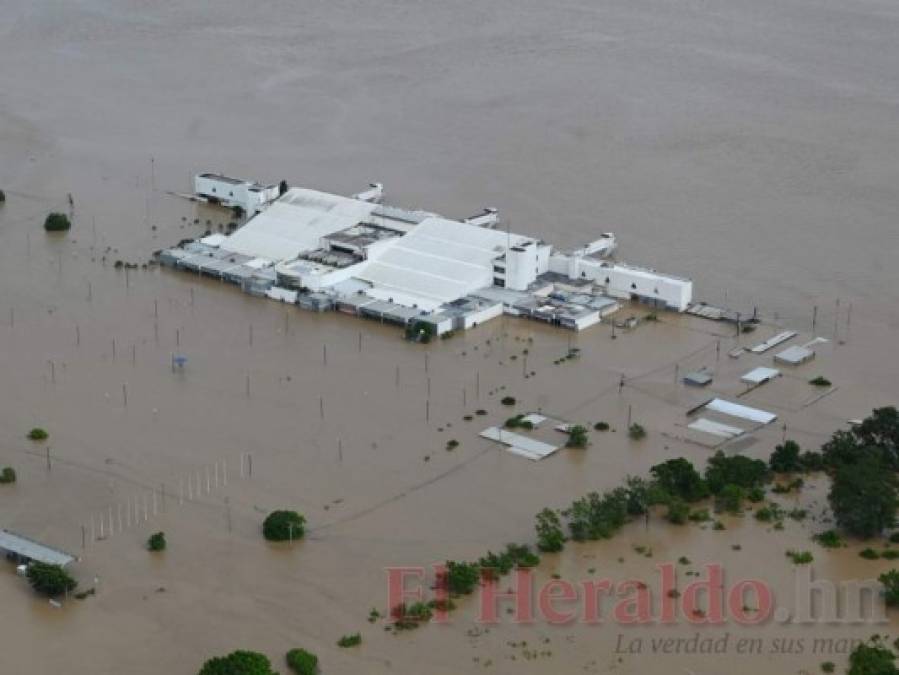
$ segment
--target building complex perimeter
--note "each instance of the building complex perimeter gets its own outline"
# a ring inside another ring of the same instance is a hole
[[[245,210],[256,215],[232,235],[212,234],[160,252],[160,263],[238,284],[246,292],[291,303],[316,311],[336,310],[402,325],[427,324],[437,335],[470,328],[504,313],[532,318],[576,330],[587,328],[619,309],[619,300],[636,300],[657,308],[683,312],[691,305],[693,286],[690,280],[610,260],[616,246],[615,235],[607,233],[578,250],[561,252],[539,239],[499,229],[495,209],[459,222],[430,212],[381,205],[382,187],[374,183],[369,191],[347,197],[304,188],[289,188],[281,194],[266,193],[267,201]],[[198,175],[195,188],[200,196],[211,191],[216,174]],[[255,184],[221,176],[223,190],[237,184]]]

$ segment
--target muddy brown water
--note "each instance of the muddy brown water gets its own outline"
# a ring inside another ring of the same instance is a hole
[[[371,607],[386,610],[385,567],[476,557],[509,541],[531,541],[535,511],[617,483],[670,456],[703,461],[712,450],[689,439],[684,412],[712,394],[743,395],[738,376],[771,356],[728,358],[736,343],[755,344],[785,327],[828,338],[815,360],[740,398],[780,416],[741,450],[764,459],[785,433],[812,449],[848,421],[899,398],[894,350],[899,329],[896,211],[896,11],[888,3],[665,3],[335,4],[300,9],[285,3],[255,15],[238,3],[157,8],[135,3],[6,3],[0,5],[0,186],[8,195],[0,211],[0,462],[16,466],[20,482],[0,490],[0,523],[79,554],[73,573],[98,595],[56,611],[35,598],[9,566],[0,577],[1,672],[77,672],[194,673],[207,656],[240,647],[266,651],[279,666],[285,650],[300,645],[319,653],[327,673],[590,672],[808,672],[845,654],[813,653],[813,637],[863,637],[889,626],[736,627],[700,630],[732,641],[727,655],[653,654],[651,638],[694,636],[693,626],[625,628],[614,625],[476,625],[473,602],[462,602],[451,623],[396,637],[365,621]],[[397,329],[334,314],[317,315],[246,296],[228,285],[159,269],[115,270],[115,260],[146,262],[153,250],[228,223],[228,213],[167,195],[189,189],[191,172],[208,169],[350,193],[372,180],[384,181],[392,202],[462,216],[496,205],[515,228],[567,247],[607,229],[619,233],[623,258],[694,277],[699,297],[749,310],[757,304],[767,323],[739,340],[730,327],[671,314],[612,339],[607,325],[574,335],[507,317],[427,348],[404,343]],[[727,530],[635,523],[610,542],[576,546],[544,559],[538,577],[654,579],[654,564],[687,556],[692,570],[709,561],[725,564],[729,579],[760,577],[787,603],[796,586],[786,549],[812,550],[814,575],[836,580],[874,577],[891,564],[858,558],[859,545],[829,553],[808,539],[825,526],[826,482],[816,477],[800,494],[777,500],[809,509],[810,519],[775,531],[747,517],[725,519]],[[591,434],[592,446],[531,464],[477,437],[478,431],[518,411],[539,409],[567,422],[609,421],[616,431]],[[263,545],[258,526],[267,511],[287,505],[306,513],[311,532],[293,548]],[[66,236],[46,236],[39,224],[50,209],[68,210],[66,193],[74,195],[74,229]],[[711,390],[685,389],[674,376],[705,365],[717,371]],[[142,550],[147,535],[165,529],[171,548],[159,558]],[[764,637],[766,654],[737,654],[737,637]],[[804,639],[801,654],[770,654],[777,637]],[[820,373],[834,381],[835,391],[820,399],[807,380]],[[629,412],[650,434],[637,444],[623,433]],[[37,424],[50,430],[49,442],[33,445],[23,435]],[[341,651],[335,640],[359,630],[363,647]],[[580,360],[554,365],[571,344],[582,349]],[[614,651],[634,638],[644,638],[642,654]],[[170,368],[174,353],[189,357],[183,370]],[[507,393],[519,399],[513,410],[498,403]]]

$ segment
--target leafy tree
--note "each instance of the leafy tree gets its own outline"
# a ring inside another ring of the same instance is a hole
[[[708,488],[698,472],[689,461],[683,458],[675,458],[654,466],[650,470],[656,481],[658,487],[668,494],[682,499],[688,502],[695,502],[708,496]]]
[[[263,524],[263,534],[266,539],[270,541],[284,541],[300,539],[304,536],[306,519],[301,515],[294,511],[284,510],[279,510],[271,513],[265,520]]]
[[[867,447],[877,447],[883,450],[890,466],[895,469],[899,467],[899,411],[893,406],[873,410],[872,414],[863,420],[861,424],[853,428],[852,432],[858,440],[860,445]]]
[[[596,492],[591,492],[586,496],[577,500],[563,513],[568,519],[569,530],[573,539],[577,541],[594,540],[610,537],[627,522],[628,514],[628,497],[627,490],[623,488],[617,488],[602,495]]]
[[[763,484],[768,478],[768,467],[764,461],[740,455],[726,456],[723,451],[719,450],[709,459],[705,474],[705,479],[711,493],[718,494],[726,485],[734,485],[747,489]]]
[[[879,639],[874,638],[868,644],[861,644],[855,647],[850,654],[848,675],[899,675],[899,670],[894,663],[896,656],[891,650],[881,644]]]
[[[827,467],[832,468],[841,465],[853,464],[858,458],[861,447],[857,439],[853,433],[842,430],[838,430],[831,437],[821,448],[823,462]]]
[[[742,504],[745,497],[745,491],[741,486],[733,484],[727,484],[717,494],[716,504],[719,510],[725,511],[731,513],[739,513],[742,508]]]
[[[800,456],[800,446],[794,440],[787,440],[783,445],[777,445],[769,460],[769,466],[772,471],[778,473],[787,473],[801,471],[803,466]]]
[[[547,552],[557,552],[562,550],[564,546],[565,538],[561,520],[556,512],[548,508],[545,508],[536,515],[537,547],[540,551]]]
[[[892,606],[899,605],[899,570],[893,570],[882,574],[877,578],[884,587],[884,596],[887,605]]]
[[[896,474],[886,467],[881,453],[874,449],[865,449],[860,452],[853,465],[842,464],[836,468],[828,498],[837,523],[852,534],[865,538],[880,534],[884,529],[893,526],[899,505]]]
[[[46,231],[52,232],[69,230],[71,226],[68,216],[62,213],[55,212],[48,215],[45,220],[44,227]]]
[[[572,448],[585,448],[588,444],[588,437],[587,430],[584,426],[576,425],[569,429],[569,433],[566,446]]]
[[[516,404],[516,401],[515,397],[507,395],[502,398],[501,401],[502,404],[508,406],[512,406]]]
[[[479,583],[481,575],[481,567],[476,563],[469,563],[463,562],[447,561],[439,582],[445,584],[446,590],[453,596],[466,595],[472,593]]]
[[[226,656],[210,658],[199,671],[199,675],[278,675],[272,669],[269,659],[262,654],[249,651],[237,650]]]
[[[0,472],[0,484],[10,484],[16,482],[17,476],[15,470],[11,467],[8,466],[3,468]]]
[[[3,190],[0,190],[0,203],[4,203],[6,200],[6,196]]]
[[[315,675],[318,671],[318,657],[310,652],[301,648],[296,648],[289,651],[286,656],[287,663],[291,670],[297,675]]]
[[[283,196],[288,190],[289,186],[286,180],[281,180],[279,184],[279,196]]]
[[[33,589],[37,592],[47,596],[56,596],[74,590],[78,584],[61,566],[37,562],[31,562],[27,569],[27,577]]]
[[[148,538],[147,545],[148,550],[154,552],[160,552],[165,550],[167,545],[165,534],[162,532],[158,532],[153,534]]]

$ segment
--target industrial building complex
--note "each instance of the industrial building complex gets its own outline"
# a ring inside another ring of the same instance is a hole
[[[351,198],[305,188],[271,189],[252,182],[204,173],[195,178],[195,190],[199,196],[235,194],[230,199],[241,198],[251,219],[231,235],[215,233],[160,252],[160,263],[237,284],[245,291],[318,311],[335,310],[406,326],[422,324],[438,335],[472,327],[504,313],[528,317],[575,330],[587,328],[619,309],[619,300],[638,301],[657,308],[683,312],[692,302],[691,280],[615,261],[611,257],[617,247],[614,234],[606,233],[580,249],[562,253],[540,239],[501,229],[494,209],[464,220],[452,220],[430,212],[382,205],[383,188],[379,183]],[[244,192],[254,197],[247,203]]]

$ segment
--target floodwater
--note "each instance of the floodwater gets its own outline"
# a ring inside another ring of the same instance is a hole
[[[0,211],[0,464],[14,464],[20,482],[0,489],[0,523],[80,554],[74,573],[98,594],[57,611],[36,599],[8,567],[0,577],[0,672],[61,672],[194,673],[208,656],[240,647],[264,651],[276,662],[294,645],[318,652],[327,673],[590,672],[809,672],[846,654],[811,653],[810,637],[864,637],[889,626],[723,627],[703,634],[807,639],[802,653],[710,656],[614,653],[620,637],[692,637],[693,626],[502,625],[478,628],[472,602],[461,602],[450,626],[430,626],[396,637],[365,621],[371,607],[386,610],[385,567],[475,558],[510,541],[532,541],[533,515],[544,506],[562,507],[591,489],[606,489],[670,456],[702,461],[712,450],[687,438],[684,412],[711,395],[675,384],[677,375],[705,365],[717,371],[713,391],[735,397],[740,375],[771,356],[728,358],[738,339],[726,325],[668,315],[612,340],[607,325],[577,335],[507,318],[428,347],[405,344],[397,329],[333,314],[315,315],[243,295],[231,287],[158,268],[115,269],[115,260],[145,263],[154,250],[227,223],[229,214],[168,195],[189,189],[192,172],[210,170],[349,193],[376,179],[385,183],[390,202],[462,217],[495,205],[514,228],[568,247],[609,229],[620,236],[623,258],[694,277],[699,298],[748,310],[757,305],[767,325],[739,340],[752,345],[784,327],[828,338],[815,360],[740,399],[780,415],[742,451],[765,458],[785,434],[813,449],[850,419],[899,400],[899,276],[897,79],[899,10],[887,2],[614,2],[599,3],[333,3],[303,7],[281,2],[252,12],[242,3],[156,5],[136,2],[0,3],[0,187],[8,196]],[[654,564],[689,557],[685,570],[721,561],[730,579],[761,577],[787,605],[796,585],[786,549],[814,551],[814,575],[835,580],[873,578],[890,564],[858,558],[859,545],[829,553],[808,539],[825,526],[826,483],[821,477],[781,503],[809,509],[810,519],[775,531],[747,517],[725,519],[726,529],[634,524],[608,543],[575,546],[545,559],[537,576],[639,578],[653,585]],[[501,396],[517,397],[516,410],[541,410],[573,423],[611,422],[616,432],[594,433],[587,451],[563,450],[541,463],[530,463],[478,438],[477,431],[510,415]],[[308,539],[293,547],[267,547],[258,534],[265,512],[294,507],[309,517]],[[75,225],[67,236],[46,236],[40,225],[48,210],[68,210],[72,193]],[[166,531],[171,548],[161,557],[147,555],[142,544],[156,530]],[[806,381],[819,373],[834,381],[835,391],[819,400]],[[650,431],[636,444],[622,433],[629,415]],[[23,436],[38,424],[50,430],[50,442],[36,446]],[[363,647],[341,651],[338,637],[361,630]],[[572,344],[582,349],[580,360],[554,365]],[[188,356],[184,369],[171,369],[172,354]]]

